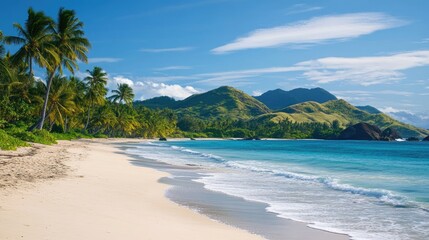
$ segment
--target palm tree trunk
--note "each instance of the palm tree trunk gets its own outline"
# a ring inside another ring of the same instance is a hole
[[[65,119],[63,128],[63,132],[65,133],[68,131],[69,125],[68,127],[69,121],[68,116],[66,116]]]
[[[29,66],[29,72],[30,74],[29,73],[30,79],[30,81],[33,76],[33,62],[31,56],[29,59],[29,64],[28,62]]]
[[[52,82],[53,79],[56,71],[57,67],[55,67],[53,72],[51,74],[49,78],[47,83],[47,87],[45,96],[44,103],[41,116],[41,121],[38,127],[39,130],[42,130],[43,128],[44,123],[46,115],[47,108],[49,97],[50,90]]]
[[[90,118],[90,114],[92,107],[93,104],[91,104],[88,109],[87,118],[87,120],[85,125],[85,129],[86,131],[89,125]]]

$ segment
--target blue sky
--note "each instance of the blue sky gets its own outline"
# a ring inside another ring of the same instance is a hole
[[[429,2],[424,0],[406,1],[395,0],[357,1],[329,0],[325,1],[243,0],[204,0],[174,1],[170,0],[120,1],[55,1],[51,0],[8,2],[0,11],[0,28],[7,35],[15,34],[12,22],[25,22],[28,6],[54,17],[60,6],[76,10],[78,16],[85,24],[85,31],[93,46],[89,54],[90,64],[81,64],[78,76],[84,76],[85,70],[99,65],[109,73],[111,88],[121,81],[132,84],[138,99],[150,98],[159,95],[168,95],[180,99],[194,93],[206,91],[222,85],[233,86],[253,95],[277,88],[288,90],[298,87],[321,87],[356,105],[372,105],[392,114],[403,112],[421,116],[422,121],[428,121],[429,83]],[[43,70],[37,73],[43,78]]]

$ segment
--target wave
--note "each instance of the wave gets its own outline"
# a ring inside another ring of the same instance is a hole
[[[348,184],[339,183],[339,180],[329,177],[315,176],[284,171],[270,169],[247,165],[236,162],[229,162],[228,165],[235,168],[240,168],[252,171],[253,172],[264,173],[269,174],[273,176],[279,177],[283,177],[296,180],[312,182],[322,184],[326,187],[330,189],[369,197],[377,198],[381,202],[385,204],[391,205],[395,207],[416,207],[416,205],[408,201],[406,197],[401,196],[397,195],[392,192],[388,190],[382,189],[373,189],[360,187],[356,187]]]
[[[283,177],[296,180],[312,182],[324,185],[326,187],[333,190],[375,198],[382,203],[396,207],[414,207],[419,208],[425,211],[429,210],[414,202],[408,200],[406,197],[395,194],[391,191],[384,189],[376,189],[352,186],[353,185],[341,183],[338,179],[336,179],[329,177],[319,176],[290,172],[282,170],[276,170],[274,165],[272,168],[267,168],[256,166],[254,161],[249,161],[245,164],[237,161],[229,161],[223,157],[212,154],[200,152],[186,148],[162,143],[156,143],[148,142],[150,144],[161,147],[168,147],[171,149],[203,158],[213,160],[217,163],[221,163],[226,167],[242,169],[254,172],[268,174],[277,177]]]
[[[174,145],[169,147],[173,148],[171,149],[177,150],[182,152],[187,153],[198,156],[203,158],[207,158],[213,160],[217,162],[226,162],[226,159],[223,158],[219,156],[213,154],[209,154],[196,151],[182,147],[174,146]]]

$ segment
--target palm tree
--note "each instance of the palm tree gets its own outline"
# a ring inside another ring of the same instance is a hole
[[[49,74],[49,78],[47,82],[47,89],[45,97],[41,116],[41,120],[38,127],[39,129],[43,128],[45,118],[48,104],[50,88],[52,83],[52,80],[57,70],[59,70],[61,74],[64,66],[73,74],[75,69],[78,69],[77,60],[84,62],[87,62],[87,58],[86,54],[89,50],[90,44],[87,38],[84,37],[83,24],[75,15],[75,11],[61,8],[58,14],[58,19],[53,30],[54,32],[53,43],[56,47],[58,55],[58,59],[50,58],[52,68],[48,70]]]
[[[114,90],[112,90],[113,95],[112,95],[108,98],[114,102],[116,102],[120,103],[124,102],[128,105],[131,105],[133,101],[134,97],[133,89],[127,84],[123,83],[124,84],[118,84],[118,89]]]
[[[85,129],[87,129],[90,121],[91,112],[93,108],[96,104],[99,105],[104,104],[105,100],[105,95],[107,94],[107,90],[105,86],[107,85],[107,73],[99,67],[94,67],[92,71],[87,69],[88,76],[84,79],[86,82],[87,89],[86,93],[86,97],[88,104],[87,116],[87,120],[85,125]]]
[[[56,53],[55,48],[52,43],[52,27],[53,23],[52,19],[47,16],[42,12],[35,12],[32,8],[28,8],[28,17],[23,27],[18,23],[14,23],[13,26],[18,30],[18,36],[8,36],[4,37],[4,41],[9,44],[17,44],[22,46],[18,50],[12,57],[12,63],[16,64],[24,60],[28,65],[30,79],[33,75],[33,61],[42,67],[49,67],[49,59],[57,59],[58,57]]]
[[[47,116],[50,122],[50,129],[55,124],[60,125],[65,131],[66,118],[75,114],[78,109],[75,102],[76,91],[75,90],[72,81],[63,76],[56,74],[52,80],[52,84],[51,89],[49,96],[49,104],[47,114]],[[38,87],[40,92],[47,92],[46,85],[38,83]],[[39,101],[43,101],[40,95]]]

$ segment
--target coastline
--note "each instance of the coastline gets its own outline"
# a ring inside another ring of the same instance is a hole
[[[0,189],[0,239],[139,239],[143,236],[148,239],[194,239],[203,237],[205,239],[262,239],[264,238],[235,227],[240,224],[224,223],[203,211],[197,212],[191,208],[177,204],[166,197],[167,190],[174,187],[164,181],[170,174],[147,166],[134,166],[131,162],[135,160],[121,150],[121,144],[141,142],[146,140],[136,139],[99,139],[95,140],[61,141],[54,146],[36,146],[37,151],[26,156],[31,159],[40,158],[57,160],[57,163],[66,166],[61,174],[35,179],[29,182],[19,180],[16,185]],[[307,224],[286,219],[289,223],[290,239],[300,239],[304,236],[312,236],[312,239],[349,239],[344,235],[309,228]],[[55,166],[48,164],[47,171]]]
[[[212,220],[205,216],[171,202],[164,196],[168,186],[157,181],[168,174],[153,169],[136,167],[129,163],[129,159],[125,154],[121,154],[111,143],[128,142],[130,140],[81,140],[70,143],[61,141],[58,145],[42,147],[41,152],[50,151],[57,146],[68,145],[66,150],[70,157],[65,163],[72,169],[67,175],[48,181],[37,181],[33,183],[18,185],[11,188],[1,188],[0,205],[0,239],[143,239],[195,239],[199,238],[210,239],[263,239],[245,231]]]

